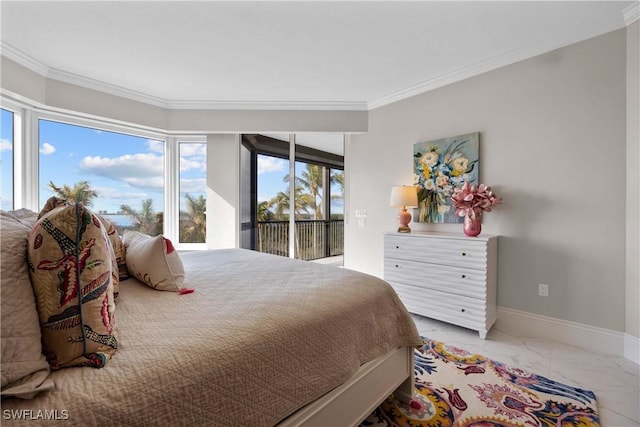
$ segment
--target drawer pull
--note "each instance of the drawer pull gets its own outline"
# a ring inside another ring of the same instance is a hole
[[[461,312],[464,313],[465,311],[464,307],[463,309],[462,307]]]
[[[462,256],[466,256],[466,253],[464,252],[462,252]]]
[[[461,276],[464,280],[467,276],[465,274],[462,274]]]
[[[396,245],[396,249],[399,249],[399,247],[400,246]]]
[[[398,266],[396,263],[395,268],[399,268],[399,264]]]

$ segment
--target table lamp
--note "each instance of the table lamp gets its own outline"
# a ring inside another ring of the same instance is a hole
[[[394,186],[392,188],[390,200],[390,207],[402,208],[402,209],[398,216],[399,225],[398,232],[408,233],[412,231],[408,225],[412,218],[411,213],[407,211],[407,208],[414,208],[418,207],[417,189],[413,186]]]

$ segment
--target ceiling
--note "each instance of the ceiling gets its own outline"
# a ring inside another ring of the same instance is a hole
[[[216,1],[96,1],[42,2],[1,0],[1,54],[47,77],[170,108],[346,109],[367,110],[625,26],[625,10],[636,9],[637,1],[544,1],[540,2],[384,1],[286,1],[282,2]]]

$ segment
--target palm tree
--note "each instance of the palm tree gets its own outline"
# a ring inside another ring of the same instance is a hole
[[[152,235],[157,235],[162,233],[161,223],[162,218],[161,213],[156,214],[152,206],[153,200],[150,198],[142,201],[141,211],[138,211],[125,204],[121,205],[121,209],[124,214],[130,217],[137,228],[142,233]]]
[[[280,220],[286,220],[285,211],[289,211],[289,187],[286,191],[277,193],[275,197],[270,200],[267,205],[269,208],[273,207],[275,208],[274,215],[275,219]],[[310,194],[302,193],[303,189],[297,185],[294,190],[295,193],[294,198],[294,212],[296,216],[301,215],[304,213],[309,214],[309,208],[314,206],[314,202]]]
[[[331,191],[331,199],[338,201],[344,201],[344,171],[335,169],[331,169],[330,182],[332,184],[337,184],[338,188],[339,188],[338,193],[335,194]],[[330,219],[343,218],[342,214],[332,214]]]
[[[309,213],[309,208],[314,206],[314,201],[310,194],[304,193],[302,187],[296,186],[294,190],[294,213],[296,217]],[[283,221],[288,219],[289,215],[285,215],[285,211],[289,211],[289,188],[284,192],[280,192],[267,203],[269,207],[275,207],[274,218]],[[299,233],[294,233],[295,245],[295,254],[301,254],[301,246]]]
[[[204,243],[206,240],[206,219],[205,215],[206,207],[206,200],[204,196],[200,194],[197,198],[187,193],[185,194],[186,204],[186,212],[180,212],[180,242],[191,243]]]
[[[65,184],[61,187],[56,186],[50,179],[49,186],[57,197],[67,200],[72,203],[79,202],[88,207],[93,207],[93,200],[98,196],[97,192],[92,189],[88,181],[80,181],[76,183],[71,187]]]
[[[274,219],[274,214],[270,211],[269,201],[263,201],[258,204],[257,213],[257,221],[259,222],[263,222],[270,221]]]
[[[300,176],[296,176],[295,181],[296,190],[301,187],[309,192],[308,194],[312,200],[311,205],[313,208],[313,219],[322,219],[324,210],[322,200],[322,191],[324,187],[324,167],[316,164],[306,163],[306,170],[301,172]],[[284,178],[284,182],[289,182],[290,178],[288,174]]]
[[[336,183],[339,187],[340,193],[336,195],[332,195],[332,198],[344,198],[344,171],[336,169],[332,169],[330,177],[330,183],[332,184]]]

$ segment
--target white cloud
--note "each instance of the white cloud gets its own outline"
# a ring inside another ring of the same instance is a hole
[[[0,151],[11,150],[12,150],[13,147],[11,142],[9,140],[5,139],[1,139],[0,142]]]
[[[159,156],[151,153],[138,153],[136,154],[129,154],[118,157],[112,158],[97,156],[88,156],[82,159],[79,166],[83,171],[110,178],[117,179],[123,177],[147,177],[155,175],[162,176],[164,161],[163,156]]]
[[[258,174],[283,171],[287,170],[288,166],[288,161],[283,159],[276,158],[272,157],[260,156],[258,158]]]
[[[204,160],[206,153],[206,144],[202,143],[181,143],[179,145],[180,157],[196,157],[200,158]]]
[[[52,145],[46,142],[44,142],[39,150],[41,154],[45,155],[49,155],[54,153],[56,150],[56,148]]]
[[[206,162],[202,161],[192,160],[182,157],[181,156],[180,163],[180,171],[185,172],[191,170],[199,170],[205,172],[206,170]]]
[[[156,177],[150,177],[139,178],[141,177],[125,177],[123,180],[133,187],[152,190],[159,191],[164,189],[164,176]]]
[[[149,198],[148,194],[144,192],[129,192],[113,187],[94,187],[93,189],[97,192],[99,199],[105,199],[122,200],[128,202],[131,200],[143,200]]]
[[[128,183],[130,186],[144,190],[155,190],[162,189],[164,185],[163,167],[164,163],[164,157],[151,153],[127,154],[119,157],[111,158],[96,156],[88,156],[82,159],[79,165],[80,170],[84,172]]]
[[[180,171],[183,172],[191,170],[198,170],[206,173],[206,144],[202,143],[179,143],[180,165]]]
[[[206,193],[206,178],[197,178],[195,179],[180,179],[180,193]]]
[[[150,151],[157,153],[164,154],[164,141],[155,140],[149,139],[148,141],[147,139],[147,144]]]

